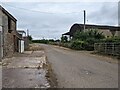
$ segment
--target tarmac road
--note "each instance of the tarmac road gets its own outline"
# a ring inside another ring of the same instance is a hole
[[[55,73],[58,80],[58,87],[63,88],[63,87],[66,88],[118,88],[118,64],[116,63],[111,63],[106,61],[112,60],[110,58],[100,57],[95,55],[91,55],[86,51],[76,51],[62,48],[57,46],[47,45],[42,44],[41,46],[44,48],[49,62],[52,64],[52,69],[53,67],[54,73]]]

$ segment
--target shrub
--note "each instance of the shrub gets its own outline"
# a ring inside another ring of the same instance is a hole
[[[74,41],[72,41],[70,47],[72,49],[79,50],[83,50],[84,48],[84,41],[76,40]]]
[[[84,41],[89,38],[100,39],[106,38],[105,37],[102,32],[101,34],[98,30],[92,29],[90,29],[86,31],[77,31],[74,35],[73,40],[77,40],[76,39]]]
[[[61,42],[64,43],[68,42],[68,37],[66,36],[62,36],[61,38]]]
[[[105,39],[104,39],[100,42],[112,43],[116,42],[120,42],[120,37],[110,37]]]
[[[41,43],[48,44],[50,42],[47,40],[43,39],[41,40],[32,40],[33,43]]]

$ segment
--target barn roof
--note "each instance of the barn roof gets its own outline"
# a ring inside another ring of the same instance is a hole
[[[102,25],[94,25],[86,24],[85,27],[87,29],[91,29],[92,28],[96,29],[100,29],[109,30],[107,29],[111,30],[120,31],[120,27],[116,26],[112,26]],[[73,34],[77,31],[82,31],[84,28],[84,24],[77,24],[77,23],[73,25],[72,26],[69,31],[69,32],[62,34],[63,35],[69,35],[73,36]]]

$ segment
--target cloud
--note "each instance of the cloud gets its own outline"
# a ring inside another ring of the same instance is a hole
[[[88,3],[84,2],[80,3],[74,2],[75,3],[69,2],[70,3],[63,2],[59,3],[55,2],[46,2],[48,3],[40,2],[19,2],[9,2],[2,5],[12,14],[12,15],[16,17],[18,22],[17,21],[18,28],[25,29],[23,30],[29,29],[30,33],[35,39],[42,38],[60,38],[63,33],[67,32],[74,23],[83,23],[83,10],[86,10],[87,14],[88,23],[92,24],[92,23],[96,24],[100,24],[115,25],[117,24],[117,18],[116,18],[118,14],[117,13],[117,3],[103,3],[99,2]]]
[[[118,24],[120,27],[120,2],[119,0],[118,7]]]
[[[107,2],[103,3],[101,7],[97,10],[92,12],[88,15],[88,21],[90,19],[91,22],[99,24],[105,24],[108,25],[106,24],[113,25],[117,25],[118,21],[118,3],[112,3],[114,2],[110,3],[111,2],[107,3],[105,3]]]
[[[115,1],[111,0],[17,0],[19,1],[13,0],[1,0],[1,2],[118,2],[120,0],[113,0]]]

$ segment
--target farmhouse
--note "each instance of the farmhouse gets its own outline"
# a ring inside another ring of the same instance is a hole
[[[19,44],[19,40],[23,39],[22,38],[22,34],[21,36],[16,30],[16,25],[17,21],[15,17],[14,17],[7,11],[1,6],[0,7],[0,58],[4,57],[8,57],[13,55],[14,52],[19,52],[19,48],[20,48]]]
[[[102,33],[107,37],[116,36],[120,36],[120,27],[112,26],[98,25],[90,25],[86,24],[85,27],[86,30],[89,29],[87,30],[92,29],[96,29],[100,32],[104,32]],[[78,31],[83,31],[84,29],[84,24],[74,24],[70,29],[70,31],[66,33],[62,34],[63,35],[68,35],[71,39],[73,37],[75,32]]]

